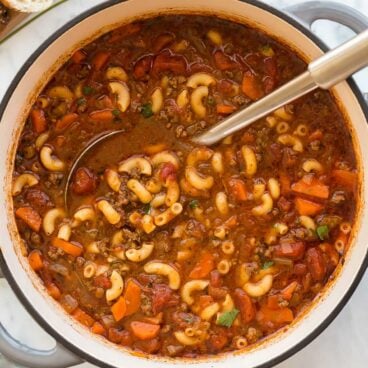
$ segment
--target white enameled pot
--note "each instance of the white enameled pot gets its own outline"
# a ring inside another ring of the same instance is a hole
[[[162,358],[133,353],[92,334],[70,318],[46,292],[40,280],[30,269],[27,259],[22,253],[22,244],[16,230],[10,193],[11,177],[16,146],[25,118],[36,96],[53,74],[72,53],[77,48],[120,24],[140,18],[166,14],[209,14],[229,19],[258,28],[291,47],[307,61],[320,56],[326,48],[310,32],[307,26],[318,18],[328,18],[349,26],[357,32],[367,28],[368,21],[357,12],[338,4],[313,2],[292,7],[288,11],[304,19],[304,26],[290,15],[253,0],[249,1],[231,0],[155,0],[151,1],[130,0],[126,1],[109,1],[85,13],[66,25],[43,44],[25,64],[11,85],[0,107],[0,227],[1,241],[0,264],[7,279],[21,301],[35,318],[58,342],[54,349],[47,351],[39,351],[28,348],[13,340],[0,323],[0,351],[13,360],[27,366],[40,368],[66,367],[87,360],[101,367],[168,368],[184,368],[190,364],[199,368],[218,368],[226,367],[241,368],[268,367],[286,358],[307,344],[329,324],[345,304],[356,287],[367,266],[368,228],[367,222],[368,208],[366,202],[368,195],[367,177],[368,167],[368,145],[364,144],[368,137],[367,112],[362,96],[352,81],[344,82],[335,87],[332,91],[348,121],[358,160],[357,164],[360,176],[358,216],[353,228],[353,241],[342,268],[337,271],[334,278],[308,311],[288,327],[245,351],[192,360]]]

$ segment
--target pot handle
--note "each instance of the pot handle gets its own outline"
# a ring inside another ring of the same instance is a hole
[[[58,342],[54,348],[47,350],[41,350],[29,347],[11,336],[0,321],[0,353],[4,355],[8,359],[13,362],[29,368],[65,368],[79,364],[83,362],[81,358],[78,357],[59,344]],[[0,278],[4,278],[2,272],[0,266]]]
[[[57,343],[54,348],[47,350],[41,350],[32,348],[22,343],[11,336],[0,322],[0,350],[3,355],[11,361],[26,367],[33,368],[65,368],[79,364],[83,362],[81,359],[66,349],[61,345]]]
[[[356,33],[360,33],[368,28],[368,19],[366,16],[355,9],[342,3],[321,1],[309,1],[283,8],[286,12],[297,18],[306,26],[310,28],[313,23],[317,20],[326,19],[345,25]]]

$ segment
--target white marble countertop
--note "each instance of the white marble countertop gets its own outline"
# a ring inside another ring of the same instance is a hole
[[[304,349],[292,357],[277,366],[277,368],[325,368],[329,366],[336,368],[366,368],[368,364],[368,350],[366,346],[368,339],[368,314],[366,310],[368,303],[368,275],[366,274],[350,301],[339,315],[323,333]],[[70,0],[39,19],[16,35],[9,41],[0,46],[0,99],[1,99],[14,76],[25,61],[40,44],[51,34],[72,18],[89,8],[104,1],[98,0]],[[37,348],[49,348],[55,343],[29,316],[18,301],[4,279],[0,279],[0,320],[16,338]],[[351,31],[343,27],[323,21],[319,21],[313,26],[313,30],[331,46],[335,46],[352,35]],[[342,3],[352,6],[368,15],[368,0],[336,0]],[[363,91],[368,92],[368,73],[366,69],[358,74],[357,83]],[[301,2],[301,0],[265,0],[266,3],[280,7]],[[0,368],[11,368],[16,367],[0,356]],[[84,363],[77,368],[91,368],[96,367],[88,363]]]

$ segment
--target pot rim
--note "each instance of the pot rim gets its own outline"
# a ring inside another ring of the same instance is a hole
[[[63,34],[89,17],[103,10],[120,3],[126,2],[128,0],[109,0],[85,11],[68,22],[61,27],[51,35],[36,49],[26,61],[17,73],[8,87],[0,104],[0,122],[18,84],[26,74],[33,63],[47,48]],[[285,360],[299,351],[311,342],[325,330],[337,316],[347,303],[359,284],[368,266],[368,251],[367,251],[357,273],[351,284],[340,301],[331,311],[327,317],[316,328],[303,338],[295,345],[286,350],[278,356],[258,365],[253,368],[268,368]],[[8,267],[3,254],[0,251],[0,267],[3,271],[5,277],[18,298],[22,304],[39,325],[57,341],[80,357],[103,368],[115,368],[109,364],[103,362],[72,344],[50,325],[46,321],[27,298],[18,284]],[[238,1],[250,4],[268,12],[288,23],[307,37],[324,52],[328,51],[327,45],[306,27],[289,14],[279,9],[258,0],[238,0]],[[346,82],[357,100],[367,121],[368,121],[368,106],[360,90],[354,80],[350,77]]]

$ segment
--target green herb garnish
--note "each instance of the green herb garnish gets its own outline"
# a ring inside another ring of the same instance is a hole
[[[328,239],[329,237],[329,227],[326,225],[322,225],[317,227],[316,232],[321,241]]]
[[[82,90],[83,94],[88,96],[89,95],[90,95],[94,92],[94,88],[91,88],[93,87],[86,85],[88,86],[83,86]]]
[[[151,210],[151,206],[149,203],[143,206],[143,211],[145,214],[149,214]]]
[[[81,97],[77,99],[77,105],[80,106],[86,104],[87,101],[86,100],[84,97]]]
[[[199,201],[197,200],[193,200],[189,202],[189,207],[192,209],[194,209],[198,207],[199,205]]]
[[[207,99],[207,101],[208,105],[212,105],[211,106],[215,105],[216,101],[215,100],[212,96],[209,96]]]
[[[269,57],[273,57],[275,53],[274,52],[274,51],[271,46],[267,45],[265,45],[260,48],[260,51],[264,56]]]
[[[112,109],[112,114],[116,117],[120,117],[120,110],[116,109],[114,109],[113,111]]]
[[[153,114],[152,107],[151,103],[146,103],[141,106],[141,113],[143,117],[148,118],[152,116]]]
[[[231,327],[239,312],[239,310],[235,309],[230,310],[232,311],[225,312],[220,315],[217,320],[217,323],[218,325],[230,328]]]
[[[268,269],[274,265],[274,262],[272,261],[265,261],[262,266],[262,269]]]

